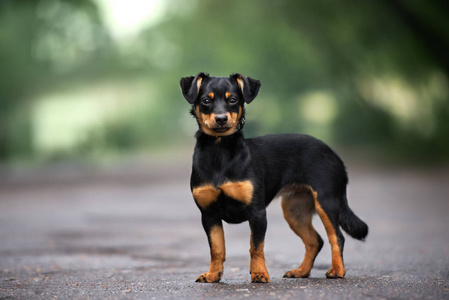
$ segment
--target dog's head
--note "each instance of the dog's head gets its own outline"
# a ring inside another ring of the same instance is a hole
[[[180,83],[183,95],[188,102],[192,105],[192,113],[196,118],[201,131],[208,135],[219,137],[233,134],[243,126],[244,118],[244,103],[249,103],[257,96],[261,83],[257,80],[237,74],[234,74],[228,77],[211,77],[203,72],[195,76],[185,77],[181,79]]]

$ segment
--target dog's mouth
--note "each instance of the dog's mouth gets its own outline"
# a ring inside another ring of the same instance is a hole
[[[217,128],[212,128],[212,130],[218,133],[223,133],[229,130],[231,128],[229,127],[215,127]]]

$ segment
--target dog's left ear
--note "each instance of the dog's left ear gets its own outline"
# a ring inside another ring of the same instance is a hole
[[[261,84],[259,80],[253,79],[249,77],[246,77],[240,74],[234,74],[229,77],[236,81],[240,88],[242,92],[243,98],[246,103],[249,103],[254,100],[254,99],[257,95]]]
[[[209,75],[204,73],[200,73],[195,76],[196,77],[193,76],[181,78],[180,83],[181,88],[183,95],[187,101],[191,104],[193,104],[198,96],[201,85],[204,78],[209,77]]]

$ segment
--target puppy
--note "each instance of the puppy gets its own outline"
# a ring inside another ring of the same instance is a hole
[[[284,277],[293,278],[304,278],[309,276],[315,259],[323,245],[323,241],[312,225],[312,216],[316,211],[324,225],[332,251],[332,264],[326,274],[327,278],[342,278],[346,273],[342,258],[344,243],[344,238],[340,228],[355,239],[362,240],[368,235],[368,226],[354,214],[348,205],[346,190],[348,179],[344,164],[335,152],[321,141],[310,136],[297,134],[279,134],[246,139],[242,132],[245,122],[245,112],[244,105],[252,102],[257,95],[261,85],[259,81],[236,73],[228,77],[212,77],[204,73],[198,75],[182,78],[180,82],[183,95],[192,107],[191,112],[198,124],[190,184],[194,200],[201,212],[202,224],[207,235],[211,254],[210,270],[198,276],[197,282],[219,282],[223,274],[223,263],[225,259],[225,245],[222,221],[229,223],[240,223],[248,220],[251,231],[250,246],[250,265],[251,281],[255,283],[269,283],[270,279],[265,263],[264,254],[264,239],[267,227],[266,208],[275,197],[280,197],[284,216],[291,229],[303,240],[306,249],[303,261],[298,268],[285,273]]]

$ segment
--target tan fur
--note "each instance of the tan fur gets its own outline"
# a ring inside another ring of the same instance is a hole
[[[197,280],[199,282],[218,282],[223,274],[223,264],[225,260],[225,245],[224,232],[222,226],[213,226],[209,235],[210,239],[210,249],[211,257],[210,268],[209,272],[204,273],[199,276]]]
[[[244,85],[244,82],[242,78],[240,77],[238,77],[237,80],[237,82],[239,86],[242,91],[243,94]]]
[[[322,221],[328,236],[329,242],[331,246],[332,258],[332,265],[330,270],[325,274],[329,277],[333,277],[334,278],[339,277],[343,278],[345,274],[345,270],[341,254],[341,250],[338,241],[337,235],[335,229],[326,213],[318,201],[316,192],[313,192],[315,205],[316,210]]]
[[[221,185],[217,188],[212,185],[213,184],[208,184],[193,188],[192,194],[196,202],[200,207],[204,209],[211,205],[214,201],[215,202],[222,191],[229,197],[237,201],[239,201],[247,205],[251,204],[254,189],[251,181],[247,180],[248,181],[234,182],[227,182]]]
[[[250,265],[251,281],[261,283],[270,283],[270,278],[265,264],[264,249],[264,243],[263,241],[256,249],[251,241],[250,256],[251,256]]]
[[[203,80],[202,77],[198,77],[196,84],[197,86],[197,93],[199,93],[201,87],[202,81]]]
[[[237,182],[227,182],[220,186],[219,189],[220,189],[228,196],[247,205],[251,204],[253,195],[254,188],[252,183],[249,179],[245,181]]]
[[[194,198],[197,204],[202,208],[206,208],[216,201],[221,191],[217,189],[212,185],[211,184],[207,184],[199,187],[194,188],[192,192]]]
[[[313,209],[314,203],[313,196],[310,189],[307,187],[300,187],[294,190],[285,191],[282,197],[281,204],[284,216],[290,227],[304,242],[306,250],[303,261],[297,269],[289,271],[285,275],[286,277],[305,278],[309,276],[315,259],[320,249],[320,244],[317,233],[312,224]]]
[[[229,129],[225,132],[220,133],[213,130],[213,128],[217,128],[220,126],[216,124],[215,118],[216,114],[204,114],[200,112],[199,106],[197,106],[195,110],[197,119],[200,125],[203,132],[209,135],[217,137],[225,136],[230,135],[235,132],[241,116],[242,114],[242,107],[239,108],[239,113],[225,113],[228,117],[228,123]]]

